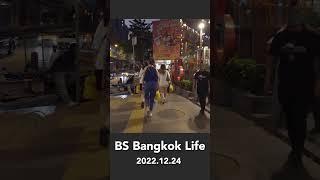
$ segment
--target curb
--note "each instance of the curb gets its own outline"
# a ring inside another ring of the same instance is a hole
[[[186,97],[182,95],[184,94],[180,94],[175,92],[175,94],[180,96],[188,100],[194,104],[200,107],[200,103],[199,102],[195,102],[193,99],[193,97]],[[205,111],[210,114],[210,106],[206,105],[206,107]]]

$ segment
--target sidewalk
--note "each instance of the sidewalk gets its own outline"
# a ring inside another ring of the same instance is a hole
[[[312,135],[308,134],[307,136],[307,140],[305,143],[305,150],[308,156],[313,159],[319,163],[320,163],[320,134],[310,136]],[[307,118],[307,128],[309,133],[312,129],[313,129],[315,121],[313,118],[313,117],[312,113],[310,113]],[[288,134],[286,129],[280,129],[278,130],[279,136],[281,136],[285,139],[287,140],[288,138]]]
[[[285,162],[288,154],[290,150],[289,146],[278,138],[271,135],[261,128],[257,127],[253,122],[244,118],[236,113],[224,108],[215,106],[212,110],[214,111],[214,117],[212,135],[213,150],[215,154],[213,157],[215,166],[213,167],[217,180],[271,180],[271,177],[274,172],[278,171]],[[312,161],[312,160],[306,157],[304,160],[305,165],[311,176],[317,179],[320,179],[320,166]]]
[[[0,172],[0,179],[16,180],[21,179],[71,180],[91,180],[106,179],[108,172],[108,161],[107,150],[99,145],[99,130],[103,124],[102,119],[99,113],[99,103],[95,101],[83,103],[77,107],[71,109],[59,106],[55,114],[50,116],[46,119],[37,119],[33,117],[10,114],[1,115],[0,128]]]
[[[111,97],[110,112],[111,116],[110,120],[112,132],[137,133],[192,133],[209,132],[210,124],[210,114],[206,111],[206,118],[202,118],[198,117],[200,107],[185,98],[175,94],[170,94],[167,100],[169,101],[165,104],[156,103],[151,121],[146,122],[144,119],[144,110],[140,106],[141,102],[140,95],[123,96]]]

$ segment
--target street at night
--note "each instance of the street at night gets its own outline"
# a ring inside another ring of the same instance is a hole
[[[270,179],[274,180],[291,179],[303,180],[310,179],[319,179],[320,158],[319,133],[319,103],[318,60],[319,54],[313,52],[318,52],[320,18],[319,13],[319,1],[266,1],[262,2],[236,1],[214,1],[214,41],[215,47],[213,51],[214,57],[214,77],[213,84],[214,104],[213,111],[214,115],[211,132],[213,132],[212,141],[214,143],[215,175],[217,179]],[[293,48],[286,52],[286,46]],[[309,33],[313,38],[307,37]]]
[[[210,133],[210,105],[208,100],[208,96],[204,97],[205,101],[204,108],[199,104],[195,87],[195,83],[199,84],[195,79],[195,75],[200,69],[206,73],[209,68],[209,34],[209,20],[194,19],[184,20],[174,19],[170,20],[152,19],[128,19],[124,20],[116,19],[111,21],[113,22],[114,33],[111,37],[112,41],[110,49],[112,62],[110,69],[112,73],[110,81],[110,122],[111,132],[118,133]],[[148,72],[147,68],[154,68],[157,73],[157,81],[159,81],[159,90],[155,90],[159,93],[159,99],[152,95],[153,110],[151,110],[152,118],[146,116],[147,100],[145,95],[147,83],[144,78]],[[203,82],[208,84],[206,87],[197,87],[208,90],[209,80],[208,78]],[[156,64],[148,65],[153,58]],[[165,93],[160,89],[165,87]],[[169,92],[169,85],[173,90]],[[139,34],[141,30],[145,32]]]
[[[37,180],[105,180],[144,179],[255,180],[320,180],[320,0],[266,0],[262,1],[233,0],[193,1],[193,6],[187,7],[188,1],[165,3],[161,1],[143,2],[116,0],[0,0],[0,180],[32,179]],[[151,8],[161,11],[166,15],[162,16]],[[121,8],[111,10],[109,6]]]
[[[104,72],[107,49],[106,45],[107,23],[106,19],[107,13],[106,9],[107,5],[104,0],[59,1],[9,0],[0,0],[0,7],[0,135],[0,179],[6,180],[25,179],[71,180],[90,179],[102,180],[108,178],[108,151],[101,139],[101,131],[106,125],[106,95],[99,90],[96,86],[104,84],[103,80],[96,82],[94,71]],[[102,62],[100,67],[95,66],[96,61]]]

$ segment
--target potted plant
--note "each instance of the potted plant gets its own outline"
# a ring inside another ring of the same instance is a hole
[[[181,93],[184,97],[188,97],[191,96],[192,92],[192,90],[193,84],[191,80],[182,80],[180,83],[181,87],[180,85],[181,89]]]
[[[218,105],[227,106],[231,106],[232,102],[232,92],[230,82],[228,79],[228,74],[227,70],[228,64],[221,63],[219,64],[214,64],[213,70],[214,69],[213,73],[214,75],[213,80],[214,82],[212,90],[213,90],[214,98],[214,103]]]

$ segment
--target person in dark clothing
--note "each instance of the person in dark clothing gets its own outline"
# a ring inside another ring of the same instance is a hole
[[[78,104],[74,102],[73,101],[68,91],[67,82],[68,78],[69,78],[74,81],[74,76],[76,68],[75,64],[76,50],[76,44],[72,44],[71,46],[70,44],[70,49],[63,54],[58,58],[57,58],[53,64],[52,68],[50,70],[54,75],[54,79],[57,90],[57,93],[64,102],[68,104],[68,106],[73,106]]]
[[[271,45],[271,52],[273,56],[279,58],[280,62],[278,72],[279,83],[278,84],[278,95],[280,103],[286,116],[287,122],[288,135],[291,143],[292,150],[289,155],[287,163],[295,168],[303,168],[302,158],[303,154],[307,128],[306,127],[306,118],[314,99],[314,91],[315,79],[314,66],[315,58],[318,54],[319,51],[316,44],[319,39],[314,32],[308,30],[304,24],[296,18],[291,18],[291,20],[296,20],[296,22],[290,22],[285,30],[277,34],[274,38]]]
[[[204,64],[201,63],[200,65],[200,69],[194,74],[194,80],[193,87],[197,92],[197,94],[199,101],[201,107],[200,114],[204,115],[204,113],[206,105],[206,100],[208,96],[209,92],[209,87],[210,89],[209,83],[210,73],[204,68]]]
[[[315,124],[314,128],[310,131],[310,135],[315,135],[320,134],[320,109],[319,111],[320,105],[320,99],[319,97],[315,97],[312,107],[313,118],[315,122],[313,123]]]
[[[315,97],[313,103],[312,109],[313,113],[313,118],[315,122],[315,127],[310,131],[310,135],[315,135],[320,134],[320,66],[319,57],[317,57],[317,60],[315,64],[315,69],[317,82],[315,88],[315,93],[314,91]]]
[[[126,83],[127,88],[129,93],[132,94],[134,91],[134,86],[133,88],[134,80],[134,75],[133,75],[129,77]]]
[[[157,70],[156,69],[154,64],[155,64],[153,60],[150,60],[149,64],[146,68],[143,78],[144,86],[145,104],[145,115],[146,119],[147,117],[151,118],[154,105],[154,101],[156,93],[156,92],[158,89],[158,79],[159,79]]]

